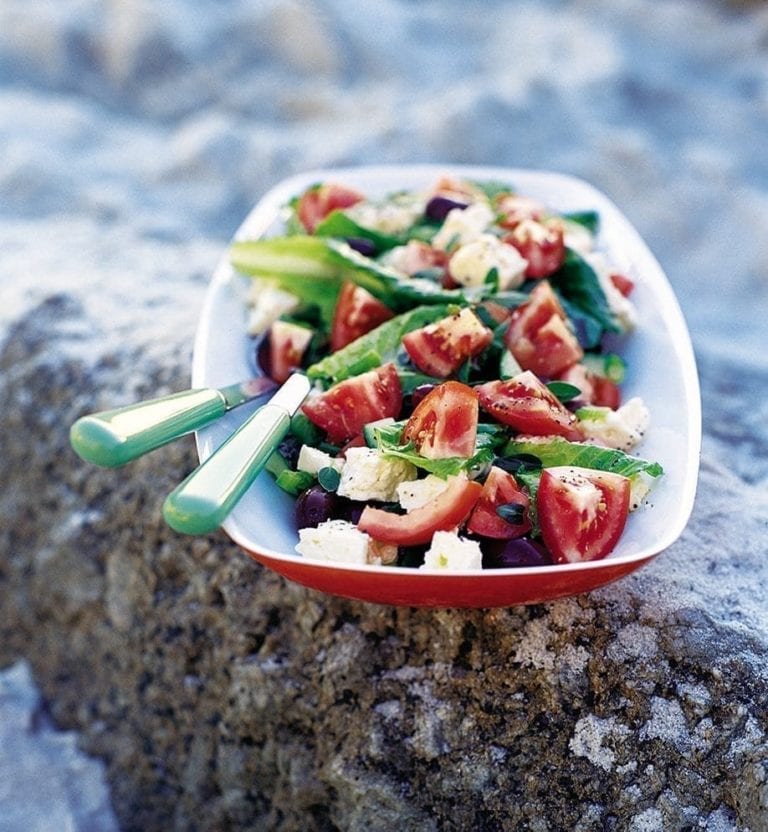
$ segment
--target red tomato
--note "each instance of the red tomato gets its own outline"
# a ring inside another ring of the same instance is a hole
[[[455,457],[471,457],[475,451],[479,407],[477,393],[467,385],[454,381],[448,381],[434,388],[416,406],[403,431],[403,442],[413,441],[418,452],[427,458],[436,459]]]
[[[505,336],[505,343],[521,367],[547,378],[556,377],[583,358],[583,351],[575,336],[566,326],[566,316],[548,281],[539,282],[530,293],[528,301],[513,311]]]
[[[468,309],[463,309],[459,314],[448,317],[406,334],[403,338],[403,344],[414,364],[426,374],[442,378],[447,377],[454,372],[468,359],[477,355],[489,345],[493,339],[493,332],[483,325],[474,313]]]
[[[558,435],[570,440],[578,440],[583,438],[574,414],[567,409],[531,371],[525,371],[510,379],[489,382],[475,388],[479,398],[480,406],[500,422],[510,426],[520,433],[545,436]]]
[[[604,406],[615,410],[619,408],[621,404],[621,392],[619,387],[610,379],[599,376],[594,376],[593,383],[593,398],[592,403],[598,406]]]
[[[557,271],[564,262],[565,254],[565,247],[563,229],[557,224],[547,224],[531,219],[526,219],[517,224],[510,233],[504,237],[504,241],[513,245],[528,262],[525,273],[526,277],[533,278],[545,277]]]
[[[331,350],[335,352],[393,317],[394,313],[383,303],[366,290],[346,280],[341,287],[334,313],[331,334]]]
[[[628,297],[634,289],[634,282],[623,274],[615,273],[610,275],[610,278],[613,284],[624,297]]]
[[[543,469],[537,494],[537,512],[543,540],[557,562],[571,563],[602,558],[615,547],[623,531],[629,511],[630,481],[625,477],[610,472],[564,466]]]
[[[327,432],[329,441],[335,444],[341,444],[361,433],[364,425],[370,422],[389,417],[398,417],[402,404],[402,390],[394,364],[389,363],[379,368],[340,382],[321,394],[309,397],[301,408],[312,422]]]
[[[404,515],[399,515],[369,506],[364,509],[357,526],[376,540],[406,546],[422,544],[430,542],[435,531],[442,530],[450,530],[462,524],[467,518],[482,492],[482,486],[478,483],[459,477],[449,479],[448,487],[439,495],[424,505]]]
[[[513,229],[524,220],[540,220],[544,213],[545,208],[543,204],[531,197],[509,194],[500,197],[497,201],[497,210],[503,215],[498,224],[505,228]]]
[[[280,383],[286,381],[293,371],[300,367],[303,355],[311,340],[313,333],[310,329],[288,322],[277,320],[270,326],[269,341],[269,374],[271,378]]]
[[[518,485],[513,475],[493,465],[486,479],[479,499],[474,508],[467,524],[467,530],[478,535],[498,539],[512,539],[521,536],[531,529],[531,523],[528,515],[529,497]],[[504,504],[518,504],[524,507],[524,521],[516,525],[503,519],[495,509]]]
[[[363,194],[344,186],[332,183],[324,183],[309,189],[300,197],[296,211],[300,221],[308,233],[313,233],[317,225],[332,211],[349,207],[363,200]]]
[[[559,376],[559,380],[572,384],[580,389],[581,393],[577,400],[581,403],[609,407],[616,410],[621,405],[621,394],[620,389],[614,382],[607,378],[599,376],[591,372],[582,364],[574,364]]]

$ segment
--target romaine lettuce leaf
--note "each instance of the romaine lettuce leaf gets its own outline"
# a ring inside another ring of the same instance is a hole
[[[395,438],[392,431],[376,429],[375,436],[379,449],[383,454],[407,461],[419,468],[444,479],[463,473],[472,476],[489,465],[494,457],[493,449],[487,446],[479,447],[473,457],[468,458],[460,457],[454,457],[439,459],[429,459],[419,454],[415,450],[412,442],[405,445],[398,444],[399,436]]]
[[[491,288],[486,286],[468,289],[445,289],[437,282],[422,278],[410,278],[354,250],[343,240],[304,235],[294,235],[248,241],[237,241],[230,247],[230,261],[233,267],[244,274],[269,281],[298,296],[307,303],[315,303],[320,307],[324,322],[330,326],[340,286],[343,280],[350,280],[366,289],[396,312],[406,311],[418,305],[433,305],[451,303],[466,305],[492,294]]]
[[[523,454],[534,456],[541,460],[543,467],[570,466],[589,468],[612,472],[631,478],[642,474],[655,479],[663,474],[663,468],[659,463],[632,456],[618,450],[594,445],[571,442],[558,436],[542,441],[510,440],[503,449],[503,456],[511,457]]]
[[[309,367],[306,374],[311,378],[328,380],[334,383],[396,359],[402,339],[405,334],[449,315],[449,308],[445,306],[421,306],[397,316],[385,322],[341,349]]]
[[[592,267],[575,251],[568,249],[564,264],[549,278],[552,285],[560,295],[567,315],[574,323],[582,346],[588,349],[598,346],[604,332],[623,332],[622,328],[612,313],[597,275]]]
[[[342,210],[335,210],[326,216],[315,228],[314,234],[321,237],[333,237],[345,239],[354,238],[360,238],[370,240],[376,247],[379,252],[383,252],[403,243],[407,240],[407,235],[387,235],[376,230],[362,226]]]

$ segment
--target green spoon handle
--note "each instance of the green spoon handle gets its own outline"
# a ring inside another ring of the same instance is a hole
[[[120,466],[185,434],[189,433],[218,418],[225,413],[227,406],[224,396],[217,389],[196,389],[82,417],[73,424],[70,430],[70,442],[77,454],[86,461],[105,467]]]
[[[188,476],[166,499],[163,506],[165,521],[176,531],[188,534],[206,534],[215,530],[225,519],[263,468],[271,455],[286,435],[291,421],[289,413],[283,406],[269,403],[257,411],[199,467]]]

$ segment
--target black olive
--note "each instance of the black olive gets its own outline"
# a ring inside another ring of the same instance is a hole
[[[377,248],[374,242],[369,239],[361,237],[352,237],[345,240],[351,248],[361,254],[367,257],[371,257],[375,256],[377,252]]]
[[[507,568],[552,565],[552,560],[550,554],[543,546],[525,537],[511,540],[493,540],[483,539],[482,544],[484,555],[483,568]]]
[[[450,211],[457,208],[462,210],[468,207],[468,203],[460,201],[445,196],[437,195],[430,199],[425,208],[425,216],[429,219],[436,222],[442,222],[447,216]]]
[[[319,485],[313,485],[305,491],[298,497],[295,508],[295,517],[298,528],[316,527],[321,523],[333,518],[337,499],[335,493],[327,491]]]

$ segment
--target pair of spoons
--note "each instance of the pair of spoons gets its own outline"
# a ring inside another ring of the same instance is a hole
[[[287,433],[293,416],[309,393],[311,382],[302,374],[294,374],[279,388],[271,379],[263,377],[222,388],[195,389],[81,417],[70,428],[70,443],[82,460],[104,467],[117,467],[214,421],[233,408],[274,392],[272,398],[258,409],[165,499],[162,513],[169,526],[179,532],[195,535],[210,533],[220,526],[264,467]]]

